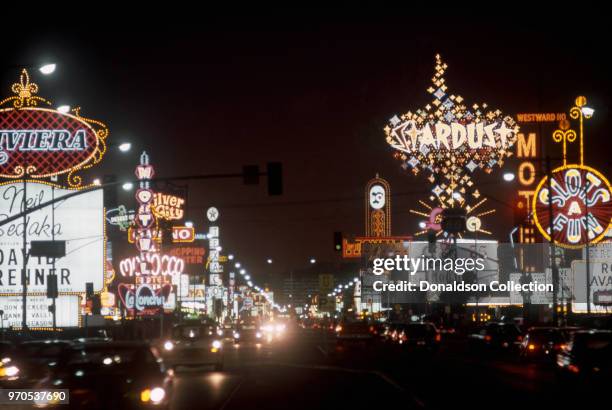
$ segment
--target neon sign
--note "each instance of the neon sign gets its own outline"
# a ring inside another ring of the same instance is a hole
[[[429,181],[434,185],[432,192],[439,198],[444,207],[454,206],[457,201],[455,193],[466,195],[466,188],[472,188],[471,174],[480,169],[488,173],[495,168],[503,165],[505,158],[512,155],[511,148],[514,145],[519,128],[513,118],[503,115],[501,111],[490,109],[486,103],[468,105],[460,95],[450,94],[444,76],[447,66],[437,54],[434,77],[431,85],[427,90],[433,97],[433,101],[422,108],[392,117],[384,129],[387,143],[397,151],[395,155],[402,163],[403,169],[410,169],[415,175],[422,171],[430,172]],[[480,194],[476,189],[473,196],[477,199]]]
[[[184,214],[183,205],[184,207],[185,200],[176,196],[162,193],[156,193],[153,200],[152,209],[153,213],[159,218],[167,220],[179,220],[183,218]]]
[[[120,272],[123,276],[128,277],[144,275],[149,275],[156,276],[161,275],[165,276],[167,275],[171,276],[180,274],[183,272],[185,264],[183,259],[173,256],[165,255],[161,255],[158,253],[145,253],[144,256],[136,256],[124,259],[120,262],[119,267]]]
[[[0,106],[12,104],[12,107],[0,108],[0,178],[19,178],[25,175],[32,178],[42,178],[68,173],[67,183],[72,187],[81,186],[81,177],[74,174],[77,170],[86,169],[100,162],[106,150],[105,141],[109,133],[107,127],[99,121],[81,117],[78,109],[73,110],[71,114],[65,113],[49,108],[38,107],[38,105],[52,105],[49,101],[35,95],[38,91],[38,86],[30,81],[27,71],[23,70],[20,77],[20,82],[12,85],[12,90],[16,95],[0,101]]]
[[[612,190],[610,184],[604,176],[595,169],[582,165],[571,165],[558,168],[553,171],[550,183],[551,191],[548,187],[548,177],[544,178],[537,187],[533,202],[534,216],[537,227],[546,239],[550,240],[550,222],[549,201],[552,201],[552,234],[554,242],[562,247],[575,248],[580,247],[587,243],[596,243],[602,239],[612,220]]]
[[[135,310],[140,313],[146,313],[160,309],[168,299],[171,291],[171,285],[165,285],[159,288],[155,289],[150,285],[141,285],[135,288],[131,285],[123,284],[119,284],[118,289],[119,295],[125,307],[130,310]]]
[[[592,116],[593,110],[586,106],[587,101],[584,96],[578,96],[569,112],[571,118],[579,120],[579,134],[571,129],[568,121],[561,122],[560,128],[553,133],[553,142],[562,143],[564,165],[552,171],[550,179],[547,175],[541,180],[536,190],[533,200],[534,219],[537,227],[544,237],[563,247],[576,248],[601,241],[612,224],[612,189],[606,177],[595,169],[584,164],[584,141],[583,122]],[[567,164],[567,144],[579,139],[579,152],[580,164]]]

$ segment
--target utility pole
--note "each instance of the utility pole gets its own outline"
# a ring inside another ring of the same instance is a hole
[[[552,275],[553,287],[553,322],[555,326],[558,326],[558,295],[557,295],[559,284],[559,274],[555,258],[556,256],[554,238],[554,220],[552,200],[552,188],[551,184],[552,174],[550,158],[547,154],[546,159],[546,168],[548,192],[549,230],[550,229],[549,235],[550,251],[549,249]]]
[[[23,179],[23,198],[22,202],[23,216],[23,246],[22,250],[23,256],[23,266],[21,278],[22,280],[22,331],[27,332],[27,255],[27,185],[27,166],[26,164]]]

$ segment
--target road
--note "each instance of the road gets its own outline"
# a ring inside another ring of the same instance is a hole
[[[466,354],[460,342],[448,342],[434,355],[407,355],[385,346],[345,351],[336,351],[333,336],[318,332],[299,330],[268,346],[242,346],[235,348],[230,344],[225,347],[225,367],[223,372],[182,372],[177,375],[172,409],[244,409],[250,407],[262,409],[369,409],[391,406],[405,409],[490,408],[526,409],[546,407],[566,408],[573,401],[584,400],[577,393],[560,391],[552,367],[522,362],[514,358],[490,358]]]

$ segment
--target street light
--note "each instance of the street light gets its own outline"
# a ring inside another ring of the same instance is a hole
[[[99,178],[95,178],[93,181],[93,185],[97,185],[97,186],[101,185],[101,180]]]
[[[70,110],[70,106],[68,105],[61,105],[57,107],[57,111],[64,114],[69,112]]]
[[[315,264],[316,263],[316,259],[315,258],[311,258],[310,261],[311,264]]]
[[[249,281],[251,279],[250,276],[251,275],[246,275],[244,276],[245,280]]]
[[[595,110],[593,108],[585,106],[584,106],[580,108],[585,118],[589,119],[590,118],[593,116]]]
[[[268,260],[267,258],[267,263],[270,264],[274,263],[273,262],[273,260],[269,258]]]
[[[132,146],[133,145],[129,142],[122,142],[118,147],[121,152],[125,153],[130,151]]]
[[[426,222],[422,221],[420,223],[419,221],[419,226],[421,229],[425,229],[427,225],[426,226]]]
[[[191,221],[186,221],[185,224],[186,227],[191,228],[193,227],[193,222]]]
[[[239,273],[242,275],[245,275],[246,271],[245,269],[240,269]]]
[[[43,75],[49,75],[53,73],[56,69],[56,64],[52,63],[47,64],[43,65],[39,68],[39,70]]]
[[[235,267],[238,268],[242,267],[241,266],[241,265],[238,261],[236,264],[235,262]]]
[[[133,188],[133,183],[129,182],[127,182],[122,185],[123,190],[127,191],[131,191]]]
[[[503,177],[504,181],[509,182],[513,181],[515,178],[515,174],[511,172],[505,172],[503,175]]]
[[[229,254],[228,256],[228,260],[230,260],[230,261],[234,259],[234,255],[233,254]]]

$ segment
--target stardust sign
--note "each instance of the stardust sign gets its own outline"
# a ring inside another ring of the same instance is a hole
[[[71,114],[63,113],[50,108],[38,107],[38,105],[50,105],[51,103],[41,97],[35,96],[39,86],[30,82],[27,71],[23,70],[19,83],[13,84],[12,89],[16,95],[3,100],[0,104],[12,103],[12,107],[0,108],[0,178],[18,178],[26,175],[32,178],[41,178],[68,173],[68,185],[73,186],[81,185],[81,178],[73,174],[77,170],[90,167],[101,160],[106,150],[105,141],[109,130],[101,122],[81,117],[77,109]]]
[[[511,116],[504,116],[500,110],[490,108],[486,103],[469,105],[461,96],[450,92],[444,76],[447,66],[437,54],[434,74],[432,84],[427,90],[434,99],[422,108],[393,116],[384,129],[387,143],[397,151],[395,157],[401,161],[403,169],[409,169],[415,174],[424,171],[431,173],[430,182],[435,182],[434,174],[442,176],[433,191],[444,205],[454,206],[453,192],[457,191],[461,193],[473,185],[470,174],[479,169],[489,173],[496,167],[502,166],[506,158],[512,155],[511,148],[514,144],[519,127]]]
[[[27,262],[28,292],[32,294],[46,294],[46,276],[55,272],[58,279],[58,289],[60,293],[85,292],[85,283],[90,282],[94,283],[94,291],[101,291],[103,287],[105,262],[104,253],[104,222],[103,195],[101,189],[75,196],[27,215],[25,227],[27,244],[33,240],[51,240],[66,241],[66,256],[56,260],[54,265],[52,259],[41,257],[29,257]],[[21,273],[23,266],[23,241],[24,223],[22,218],[0,227],[0,294],[11,295],[22,293]],[[17,214],[21,212],[24,199],[23,182],[10,182],[0,185],[0,221]],[[73,192],[73,190],[58,188],[51,185],[37,182],[28,182],[26,189],[27,194],[26,203],[29,208]]]

